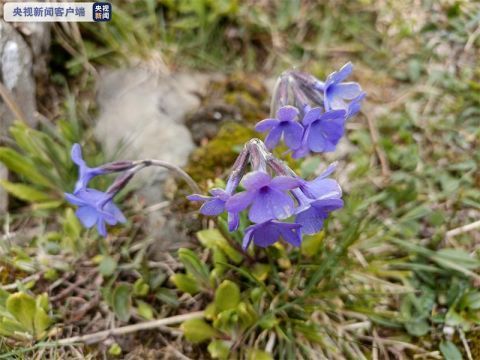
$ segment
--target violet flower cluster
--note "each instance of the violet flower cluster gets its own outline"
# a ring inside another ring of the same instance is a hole
[[[114,197],[139,170],[148,166],[160,166],[171,170],[184,179],[196,193],[187,197],[192,201],[203,202],[199,212],[205,215],[216,216],[227,211],[229,230],[233,231],[239,228],[240,213],[246,212],[252,224],[245,229],[242,247],[246,250],[252,242],[261,247],[266,247],[282,239],[295,246],[300,246],[303,234],[314,234],[321,230],[330,212],[343,207],[342,192],[338,183],[329,177],[337,166],[333,163],[316,179],[308,181],[296,175],[285,163],[273,156],[270,152],[282,139],[293,153],[293,157],[298,158],[314,153],[334,151],[345,130],[345,121],[359,112],[365,94],[357,83],[344,81],[353,69],[350,62],[338,71],[330,74],[324,83],[309,74],[291,70],[280,76],[272,99],[271,112],[277,116],[258,122],[256,131],[269,132],[264,143],[258,139],[252,139],[244,147],[233,167],[225,189],[212,189],[209,196],[200,195],[198,185],[180,168],[159,160],[119,161],[92,168],[88,166],[83,159],[80,146],[75,143],[70,156],[80,171],[73,193],[65,193],[65,199],[78,207],[76,214],[85,227],[90,228],[96,225],[98,232],[105,237],[107,233],[106,225],[113,225],[127,221],[113,201]],[[95,177],[116,172],[121,173],[105,192],[88,187],[90,182]],[[250,163],[252,171],[246,172]]]
[[[132,161],[122,161],[109,163],[99,167],[92,168],[87,165],[82,156],[81,148],[79,144],[74,144],[71,151],[71,156],[72,160],[78,167],[78,178],[73,193],[65,193],[66,200],[78,207],[76,214],[84,227],[90,228],[96,225],[99,233],[103,236],[107,236],[106,224],[110,225],[114,225],[118,223],[124,223],[126,220],[123,214],[120,210],[113,202],[113,198],[120,188],[125,185],[128,180],[129,176],[123,176],[119,177],[114,185],[104,192],[88,187],[89,183],[94,177],[115,172],[127,172],[136,166]]]
[[[258,139],[252,139],[245,146],[234,165],[225,189],[212,189],[209,196],[193,195],[189,196],[190,200],[203,202],[199,213],[215,216],[227,211],[229,230],[234,232],[239,226],[239,214],[243,211],[247,212],[249,220],[253,223],[244,232],[242,247],[246,250],[252,242],[257,246],[266,247],[282,239],[295,246],[300,246],[303,234],[314,234],[322,229],[324,221],[328,216],[330,212],[343,207],[342,192],[338,183],[328,176],[334,171],[336,164],[330,165],[325,172],[312,181],[305,180],[296,175],[286,164],[272,155],[266,148],[263,142]],[[246,173],[247,165],[251,163],[251,171]],[[238,191],[239,185],[243,187],[244,191]]]
[[[113,201],[114,197],[124,188],[138,171],[149,166],[159,166],[175,172],[186,181],[193,191],[199,191],[198,185],[183,170],[169,163],[158,160],[118,161],[105,164],[98,167],[91,168],[87,165],[82,156],[81,148],[79,144],[74,144],[71,151],[71,158],[78,168],[78,178],[73,193],[65,193],[65,199],[72,204],[78,207],[76,211],[76,215],[84,227],[90,228],[96,225],[98,233],[103,236],[107,236],[107,230],[106,225],[113,225],[126,222],[126,219],[121,211]],[[89,187],[90,181],[97,176],[113,173],[120,173],[106,191],[101,191]]]
[[[265,142],[268,149],[273,149],[282,139],[291,152],[294,158],[304,157],[311,153],[330,152],[335,151],[337,145],[345,131],[345,122],[360,111],[361,103],[365,96],[359,84],[354,82],[343,82],[353,70],[353,64],[347,63],[340,70],[329,75],[324,83],[309,74],[293,71],[286,72],[279,77],[272,100],[271,112],[273,117],[260,121],[255,128],[258,132],[268,132]]]

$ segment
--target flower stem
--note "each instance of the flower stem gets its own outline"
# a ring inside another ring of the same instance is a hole
[[[200,193],[201,191],[198,185],[184,170],[177,166],[169,163],[165,161],[153,159],[141,160],[141,163],[145,165],[145,167],[152,166],[157,166],[165,168],[171,171],[184,180],[195,193]]]

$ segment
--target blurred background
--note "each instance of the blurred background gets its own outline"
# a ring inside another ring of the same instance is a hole
[[[331,286],[341,290],[339,309],[359,313],[358,349],[349,350],[341,339],[322,346],[324,358],[408,358],[479,359],[480,262],[477,249],[480,237],[480,4],[472,0],[249,1],[227,0],[120,0],[112,3],[113,20],[105,23],[7,23],[0,19],[0,216],[2,227],[0,242],[0,320],[10,319],[4,304],[10,293],[23,292],[41,304],[40,293],[49,297],[45,334],[23,329],[31,336],[21,340],[0,322],[0,352],[16,358],[80,358],[101,356],[134,358],[208,358],[205,347],[191,346],[175,333],[148,333],[146,341],[133,335],[116,343],[111,339],[91,348],[79,347],[63,348],[33,345],[32,338],[53,339],[106,329],[129,321],[164,317],[200,308],[201,300],[182,297],[167,280],[181,266],[173,255],[180,246],[198,248],[194,233],[214,223],[195,214],[195,207],[183,201],[188,190],[159,170],[148,170],[120,195],[119,203],[129,219],[127,226],[113,229],[111,238],[101,239],[92,231],[83,231],[62,194],[73,189],[77,173],[68,155],[73,142],[81,143],[89,165],[117,159],[158,158],[183,167],[206,190],[224,178],[244,142],[256,135],[252,125],[268,116],[271,90],[278,74],[294,67],[323,79],[350,60],[354,65],[353,79],[368,93],[361,113],[347,124],[347,134],[335,153],[313,157],[299,163],[287,160],[305,176],[314,176],[328,161],[339,160],[340,166],[335,176],[345,190],[346,209],[334,215],[333,230],[344,233],[357,222],[363,224],[341,265],[345,282]],[[335,315],[331,331],[339,335],[348,321]],[[108,178],[95,180],[97,188],[105,188]],[[149,288],[143,293],[138,284],[144,284]]]

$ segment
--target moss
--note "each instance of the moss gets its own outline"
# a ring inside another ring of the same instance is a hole
[[[205,145],[197,149],[191,156],[188,164],[186,170],[195,180],[203,186],[205,186],[207,180],[212,180],[223,175],[231,167],[243,145],[246,142],[257,134],[254,130],[239,124],[230,122],[223,125],[216,137]]]
[[[480,359],[480,331],[475,330],[469,332],[465,334],[467,339],[472,356],[473,359]],[[460,348],[458,349],[464,349],[463,345],[459,339],[459,344],[456,345]]]
[[[257,76],[240,73],[218,81],[211,82],[199,110],[186,119],[186,125],[190,128],[194,140],[197,144],[201,144],[206,140],[214,138],[222,125],[228,122],[235,122],[239,124],[245,124],[252,125],[267,117],[269,108],[268,93],[261,78]]]
[[[237,107],[242,116],[242,118],[246,123],[253,124],[266,117],[268,112],[268,93],[263,83],[258,76],[247,75],[239,73],[233,75],[226,83],[226,92],[223,98],[225,103]]]

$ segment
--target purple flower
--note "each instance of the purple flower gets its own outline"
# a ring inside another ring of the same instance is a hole
[[[261,132],[270,131],[265,140],[265,144],[269,150],[275,147],[283,136],[286,145],[291,149],[295,149],[300,146],[303,133],[303,126],[297,122],[296,119],[299,113],[298,109],[292,106],[283,106],[277,111],[276,118],[271,118],[260,121],[255,128],[256,131]]]
[[[226,211],[238,213],[251,205],[249,212],[249,219],[255,223],[262,223],[274,219],[283,219],[292,215],[294,210],[294,200],[284,192],[293,189],[297,187],[301,184],[300,180],[287,176],[278,176],[272,179],[267,173],[260,171],[254,171],[245,176],[242,183],[246,191],[235,194],[226,202]]]
[[[195,194],[186,197],[191,201],[199,201],[204,202],[199,211],[201,214],[209,216],[215,216],[220,214],[225,211],[225,205],[227,201],[231,196],[229,193],[224,190],[219,188],[216,188],[209,191],[212,196],[206,196]],[[239,216],[238,212],[234,212],[228,211],[228,220],[229,230],[233,231],[237,229],[239,224]]]
[[[344,133],[345,128],[346,114],[345,110],[334,110],[323,113],[321,107],[317,107],[309,110],[305,115],[303,119],[303,123],[306,128],[302,141],[302,147],[314,152],[330,152],[335,150],[337,144]],[[300,157],[297,152],[295,156]]]
[[[93,189],[87,188],[76,191],[74,194],[65,193],[65,198],[74,205],[78,206],[76,214],[85,228],[90,228],[96,224],[98,232],[103,236],[107,236],[106,224],[113,225],[120,223],[124,223],[126,220],[124,216],[117,206],[113,202],[111,193],[110,194]]]
[[[282,238],[286,241],[294,246],[300,246],[301,240],[300,229],[301,225],[297,224],[281,222],[274,220],[270,220],[265,222],[249,226],[245,231],[242,247],[245,251],[247,249],[253,239],[254,244],[261,247],[266,247],[278,241]]]
[[[328,178],[335,170],[338,162],[333,162],[335,163],[330,164],[326,170],[316,178],[312,181],[308,181],[302,180],[302,183],[299,187],[302,192],[309,198],[313,199],[336,198],[341,198],[342,194],[342,190],[340,186],[336,180]]]
[[[301,198],[301,204],[297,211],[297,214],[294,222],[300,225],[302,234],[314,234],[322,229],[324,221],[328,216],[330,212],[343,207],[343,200],[338,198],[324,198],[315,200],[306,198]]]
[[[322,229],[324,221],[330,212],[339,208],[343,207],[343,199],[341,201],[342,191],[337,181],[327,177],[336,169],[337,163],[331,163],[324,172],[315,179],[311,181],[305,181],[304,179],[302,184],[299,188],[292,191],[299,204],[295,211],[296,215],[295,222],[303,226],[301,229],[302,234],[312,234],[316,233]]]
[[[326,111],[333,110],[344,110],[350,113],[348,101],[359,97],[363,92],[359,84],[354,82],[341,82],[349,76],[353,69],[353,65],[349,62],[343,66],[340,70],[329,75],[326,80],[323,86],[317,86],[318,90],[323,90],[324,94],[324,105]]]
[[[71,153],[71,158],[74,163],[78,166],[79,170],[79,174],[78,179],[76,183],[74,193],[87,187],[88,183],[93,177],[106,173],[105,169],[98,168],[100,167],[92,168],[88,167],[83,159],[82,155],[82,151],[80,145],[76,143],[72,146]]]
[[[360,111],[361,107],[361,103],[364,98],[365,98],[366,94],[365,92],[362,92],[360,95],[353,99],[352,100],[349,105],[347,114],[347,118],[353,117],[355,115]]]

